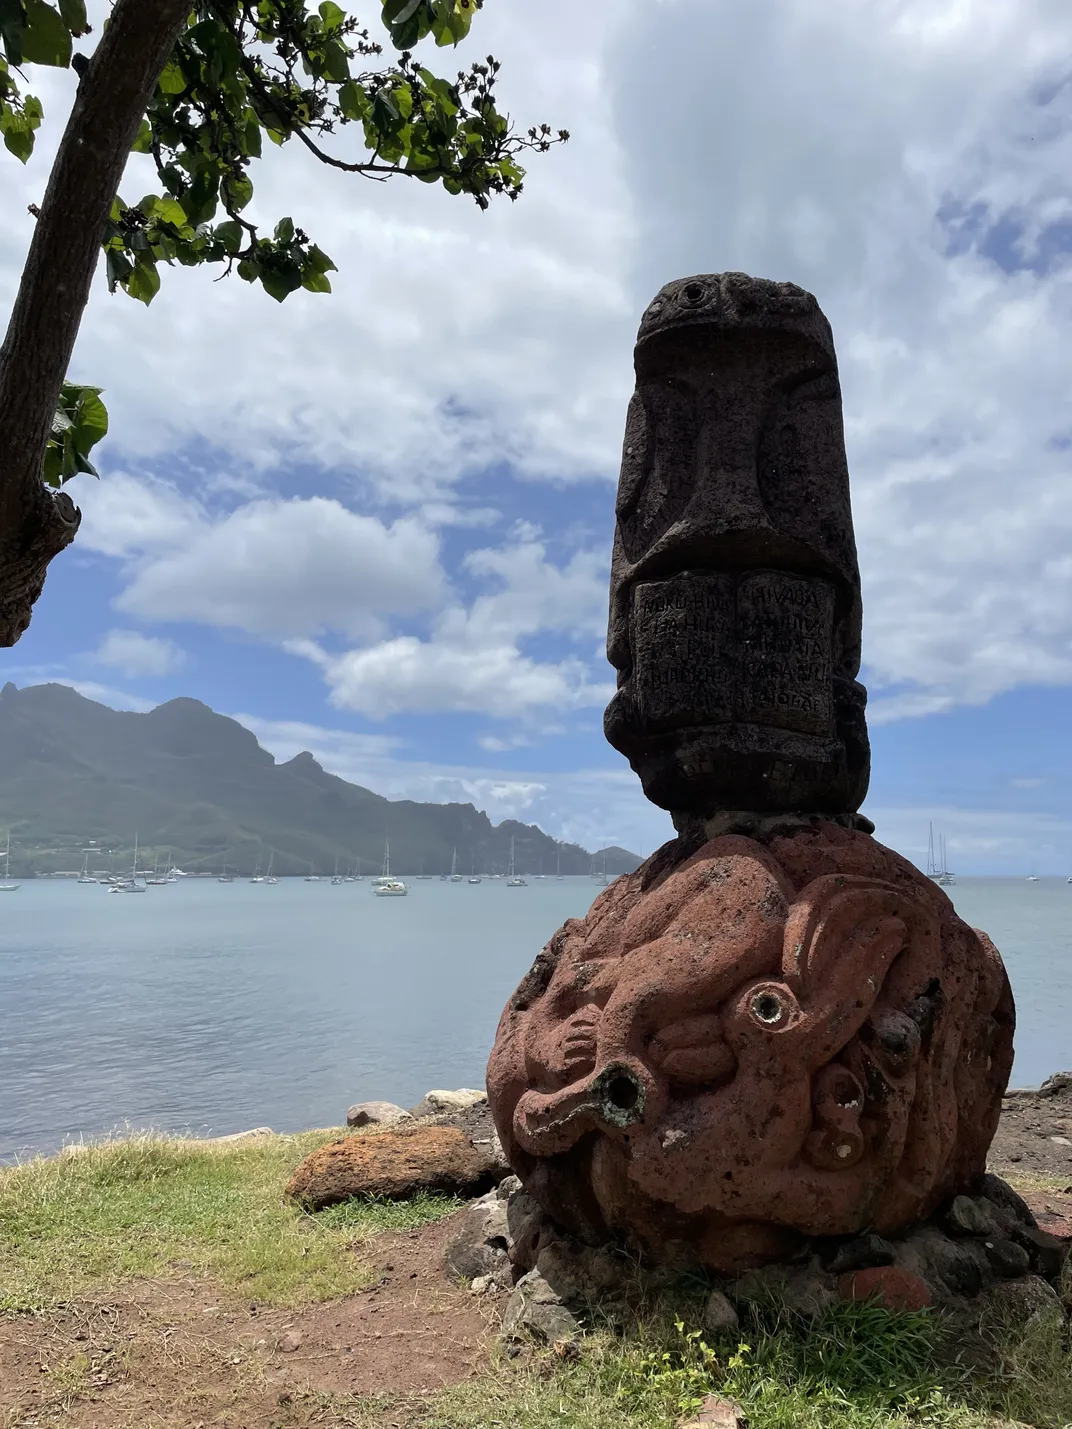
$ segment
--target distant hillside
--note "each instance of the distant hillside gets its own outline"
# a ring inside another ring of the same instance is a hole
[[[11,873],[18,878],[79,868],[89,847],[91,869],[125,865],[137,831],[143,865],[171,851],[174,861],[189,872],[220,869],[224,863],[245,874],[272,855],[277,874],[331,873],[335,867],[379,871],[386,836],[390,836],[393,873],[448,872],[455,847],[460,873],[505,871],[513,835],[518,872],[554,874],[559,858],[563,874],[589,873],[594,859],[602,872],[604,850],[593,855],[575,844],[558,844],[537,827],[508,820],[496,826],[471,804],[429,804],[389,800],[327,773],[308,752],[279,765],[246,728],[193,699],[177,698],[144,714],[116,711],[83,697],[65,685],[49,684],[19,689],[9,682],[0,693],[0,839],[12,830]],[[630,871],[642,861],[624,849],[606,849],[607,874]]]

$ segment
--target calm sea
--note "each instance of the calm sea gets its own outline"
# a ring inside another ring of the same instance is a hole
[[[283,1131],[339,1124],[349,1103],[377,1097],[412,1106],[430,1087],[479,1086],[501,1007],[545,941],[566,917],[584,914],[597,891],[589,879],[535,880],[521,890],[490,879],[478,885],[412,881],[407,899],[375,899],[367,882],[341,885],[284,880],[274,887],[190,879],[137,896],[112,896],[102,887],[55,881],[25,882],[17,893],[0,895],[0,1159],[58,1148],[66,1139],[95,1136],[121,1125],[218,1135],[264,1124]],[[1005,957],[1019,1006],[1015,1083],[1034,1084],[1072,1060],[1072,887],[1064,880],[960,879],[950,893],[963,917],[990,932]]]

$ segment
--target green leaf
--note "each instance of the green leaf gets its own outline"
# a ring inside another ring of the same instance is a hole
[[[89,32],[89,26],[85,0],[59,0],[59,6],[61,17],[73,36],[78,37]]]
[[[101,389],[89,387],[73,388],[71,384],[64,384],[64,390],[72,389],[77,395],[74,419],[74,428],[78,449],[82,452],[87,452],[107,434],[109,425],[107,410],[100,397]]]
[[[261,272],[260,266],[255,260],[249,259],[243,259],[238,263],[236,271],[239,277],[245,281],[250,282],[256,281]]]
[[[296,263],[287,264],[263,270],[260,274],[262,285],[267,293],[279,302],[284,301],[287,296],[302,287],[302,274]]]
[[[145,261],[139,260],[125,283],[125,289],[130,296],[148,305],[159,290],[161,279],[155,263],[150,259]]]
[[[303,268],[301,286],[306,290],[312,292],[330,293],[332,291],[330,281],[325,274]]]
[[[239,212],[248,204],[253,195],[253,184],[246,175],[242,174],[237,176],[229,176],[224,180],[223,191],[226,203],[230,211]]]
[[[323,0],[318,8],[318,12],[324,23],[325,28],[330,31],[337,30],[342,26],[346,19],[346,13],[332,0]]]
[[[215,236],[229,254],[237,253],[241,249],[244,233],[242,226],[237,221],[228,221],[220,224],[214,229]]]
[[[152,152],[152,129],[147,119],[143,119],[137,136],[132,147],[132,152],[145,154]]]
[[[123,253],[110,248],[106,254],[106,274],[110,291],[114,292],[117,286],[124,284],[133,272],[133,266]]]
[[[347,119],[354,120],[361,120],[368,114],[370,107],[370,102],[364,87],[351,80],[342,85],[339,90],[337,98],[340,110]]]
[[[178,228],[187,227],[188,221],[185,209],[179,201],[172,197],[164,197],[151,194],[144,197],[139,203],[137,207],[148,219],[173,225]]]
[[[175,95],[182,94],[188,85],[181,68],[174,59],[169,59],[158,81],[158,88],[164,95]]]
[[[23,61],[22,39],[25,26],[25,20],[21,0],[0,0],[0,36],[7,58],[13,66],[20,66]]]
[[[294,235],[294,225],[291,218],[285,217],[279,221],[275,227],[274,236],[276,241],[282,243],[289,243],[293,241]]]
[[[3,136],[5,147],[23,163],[27,161],[33,150],[35,139],[34,131],[39,127],[42,117],[42,109],[39,101],[33,96],[26,96],[19,109],[0,104],[0,132]]]
[[[399,26],[410,20],[424,4],[426,0],[383,0],[382,15],[383,23],[389,27]]]
[[[311,271],[323,274],[329,271],[337,271],[336,265],[332,261],[316,244],[312,244],[309,248],[303,271]]]
[[[58,67],[69,67],[72,50],[72,40],[71,33],[60,14],[43,0],[24,0],[26,21],[21,43],[23,62]]]

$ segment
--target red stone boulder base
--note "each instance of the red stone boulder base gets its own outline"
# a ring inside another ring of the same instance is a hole
[[[849,1235],[869,1228],[889,1234],[925,1216],[984,1171],[1012,1061],[1013,999],[1000,957],[988,939],[962,922],[943,890],[867,834],[818,818],[759,840],[728,834],[692,848],[680,838],[603,893],[584,920],[569,920],[545,948],[503,1013],[488,1070],[489,1100],[507,1157],[531,1194],[561,1226],[588,1240],[623,1238],[659,1260],[687,1253],[723,1274],[776,1259],[806,1236]]]

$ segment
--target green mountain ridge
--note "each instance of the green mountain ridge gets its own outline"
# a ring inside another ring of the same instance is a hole
[[[353,870],[371,873],[381,868],[385,837],[391,838],[391,871],[403,874],[448,872],[456,848],[459,873],[506,871],[512,836],[518,873],[553,875],[560,859],[563,875],[602,871],[605,853],[607,876],[633,870],[642,859],[616,846],[592,854],[575,844],[559,844],[537,827],[510,820],[495,825],[471,804],[437,804],[390,800],[329,773],[306,751],[279,765],[245,727],[192,698],[176,698],[146,713],[116,711],[55,683],[18,688],[9,682],[0,692],[0,831],[12,830],[11,875],[23,878],[79,869],[88,849],[91,869],[129,868],[130,851],[137,832],[140,868],[167,857],[189,872],[229,870],[246,875],[272,857],[274,871],[280,876]]]

